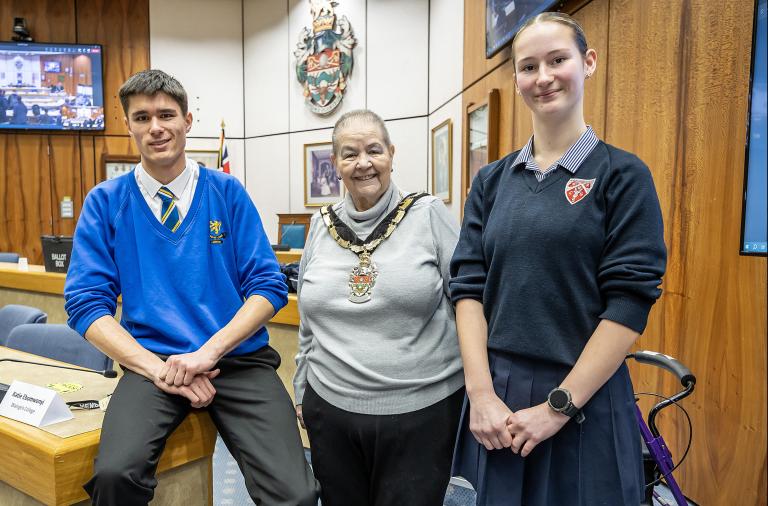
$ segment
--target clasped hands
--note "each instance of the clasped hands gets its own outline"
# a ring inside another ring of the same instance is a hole
[[[180,395],[188,399],[191,403],[192,407],[197,408],[208,406],[212,401],[216,392],[211,380],[218,376],[220,369],[212,369],[218,361],[218,357],[216,357],[204,348],[201,348],[195,352],[169,356],[154,376],[153,382],[160,389],[170,394]]]
[[[565,424],[569,420],[568,416],[553,411],[546,402],[532,407],[514,412],[509,409],[499,397],[491,393],[470,400],[470,430],[478,442],[482,444],[488,450],[508,448],[524,457],[528,456],[535,446],[557,433]]]

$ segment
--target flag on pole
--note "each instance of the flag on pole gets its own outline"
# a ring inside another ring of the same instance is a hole
[[[225,135],[225,124],[222,119],[221,126],[221,131],[219,151],[218,162],[218,167],[224,172],[228,174],[230,173],[230,165],[228,156],[228,152],[226,144]]]

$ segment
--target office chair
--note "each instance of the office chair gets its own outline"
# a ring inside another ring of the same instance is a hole
[[[307,228],[307,225],[303,224],[281,224],[279,231],[279,244],[287,245],[291,248],[301,249],[304,248]]]
[[[0,252],[0,262],[17,263],[19,259],[20,255],[16,253],[8,252]]]
[[[76,332],[63,324],[48,324],[42,325],[24,324],[13,329],[7,341],[7,347],[91,369],[102,371],[112,368],[114,362]]]
[[[0,346],[5,346],[12,329],[22,324],[38,324],[47,322],[47,314],[39,309],[33,307],[22,305],[11,304],[0,308]]]

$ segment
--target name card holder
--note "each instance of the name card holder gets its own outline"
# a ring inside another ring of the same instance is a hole
[[[37,427],[41,427],[68,420],[74,417],[62,398],[58,393],[50,389],[14,380],[0,403],[0,415],[9,418]]]

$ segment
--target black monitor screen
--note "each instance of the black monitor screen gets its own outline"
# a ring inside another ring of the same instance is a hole
[[[518,30],[527,19],[541,13],[557,4],[559,0],[486,0],[486,57],[490,58],[510,42]]]
[[[102,49],[100,45],[89,45],[0,42],[0,129],[97,130],[104,130],[104,108],[102,66]]]
[[[768,186],[767,169],[768,159],[766,113],[768,87],[766,83],[767,37],[767,18],[768,0],[758,0],[755,21],[752,76],[747,151],[741,248],[743,254],[767,255],[768,251],[768,212],[767,191]]]

